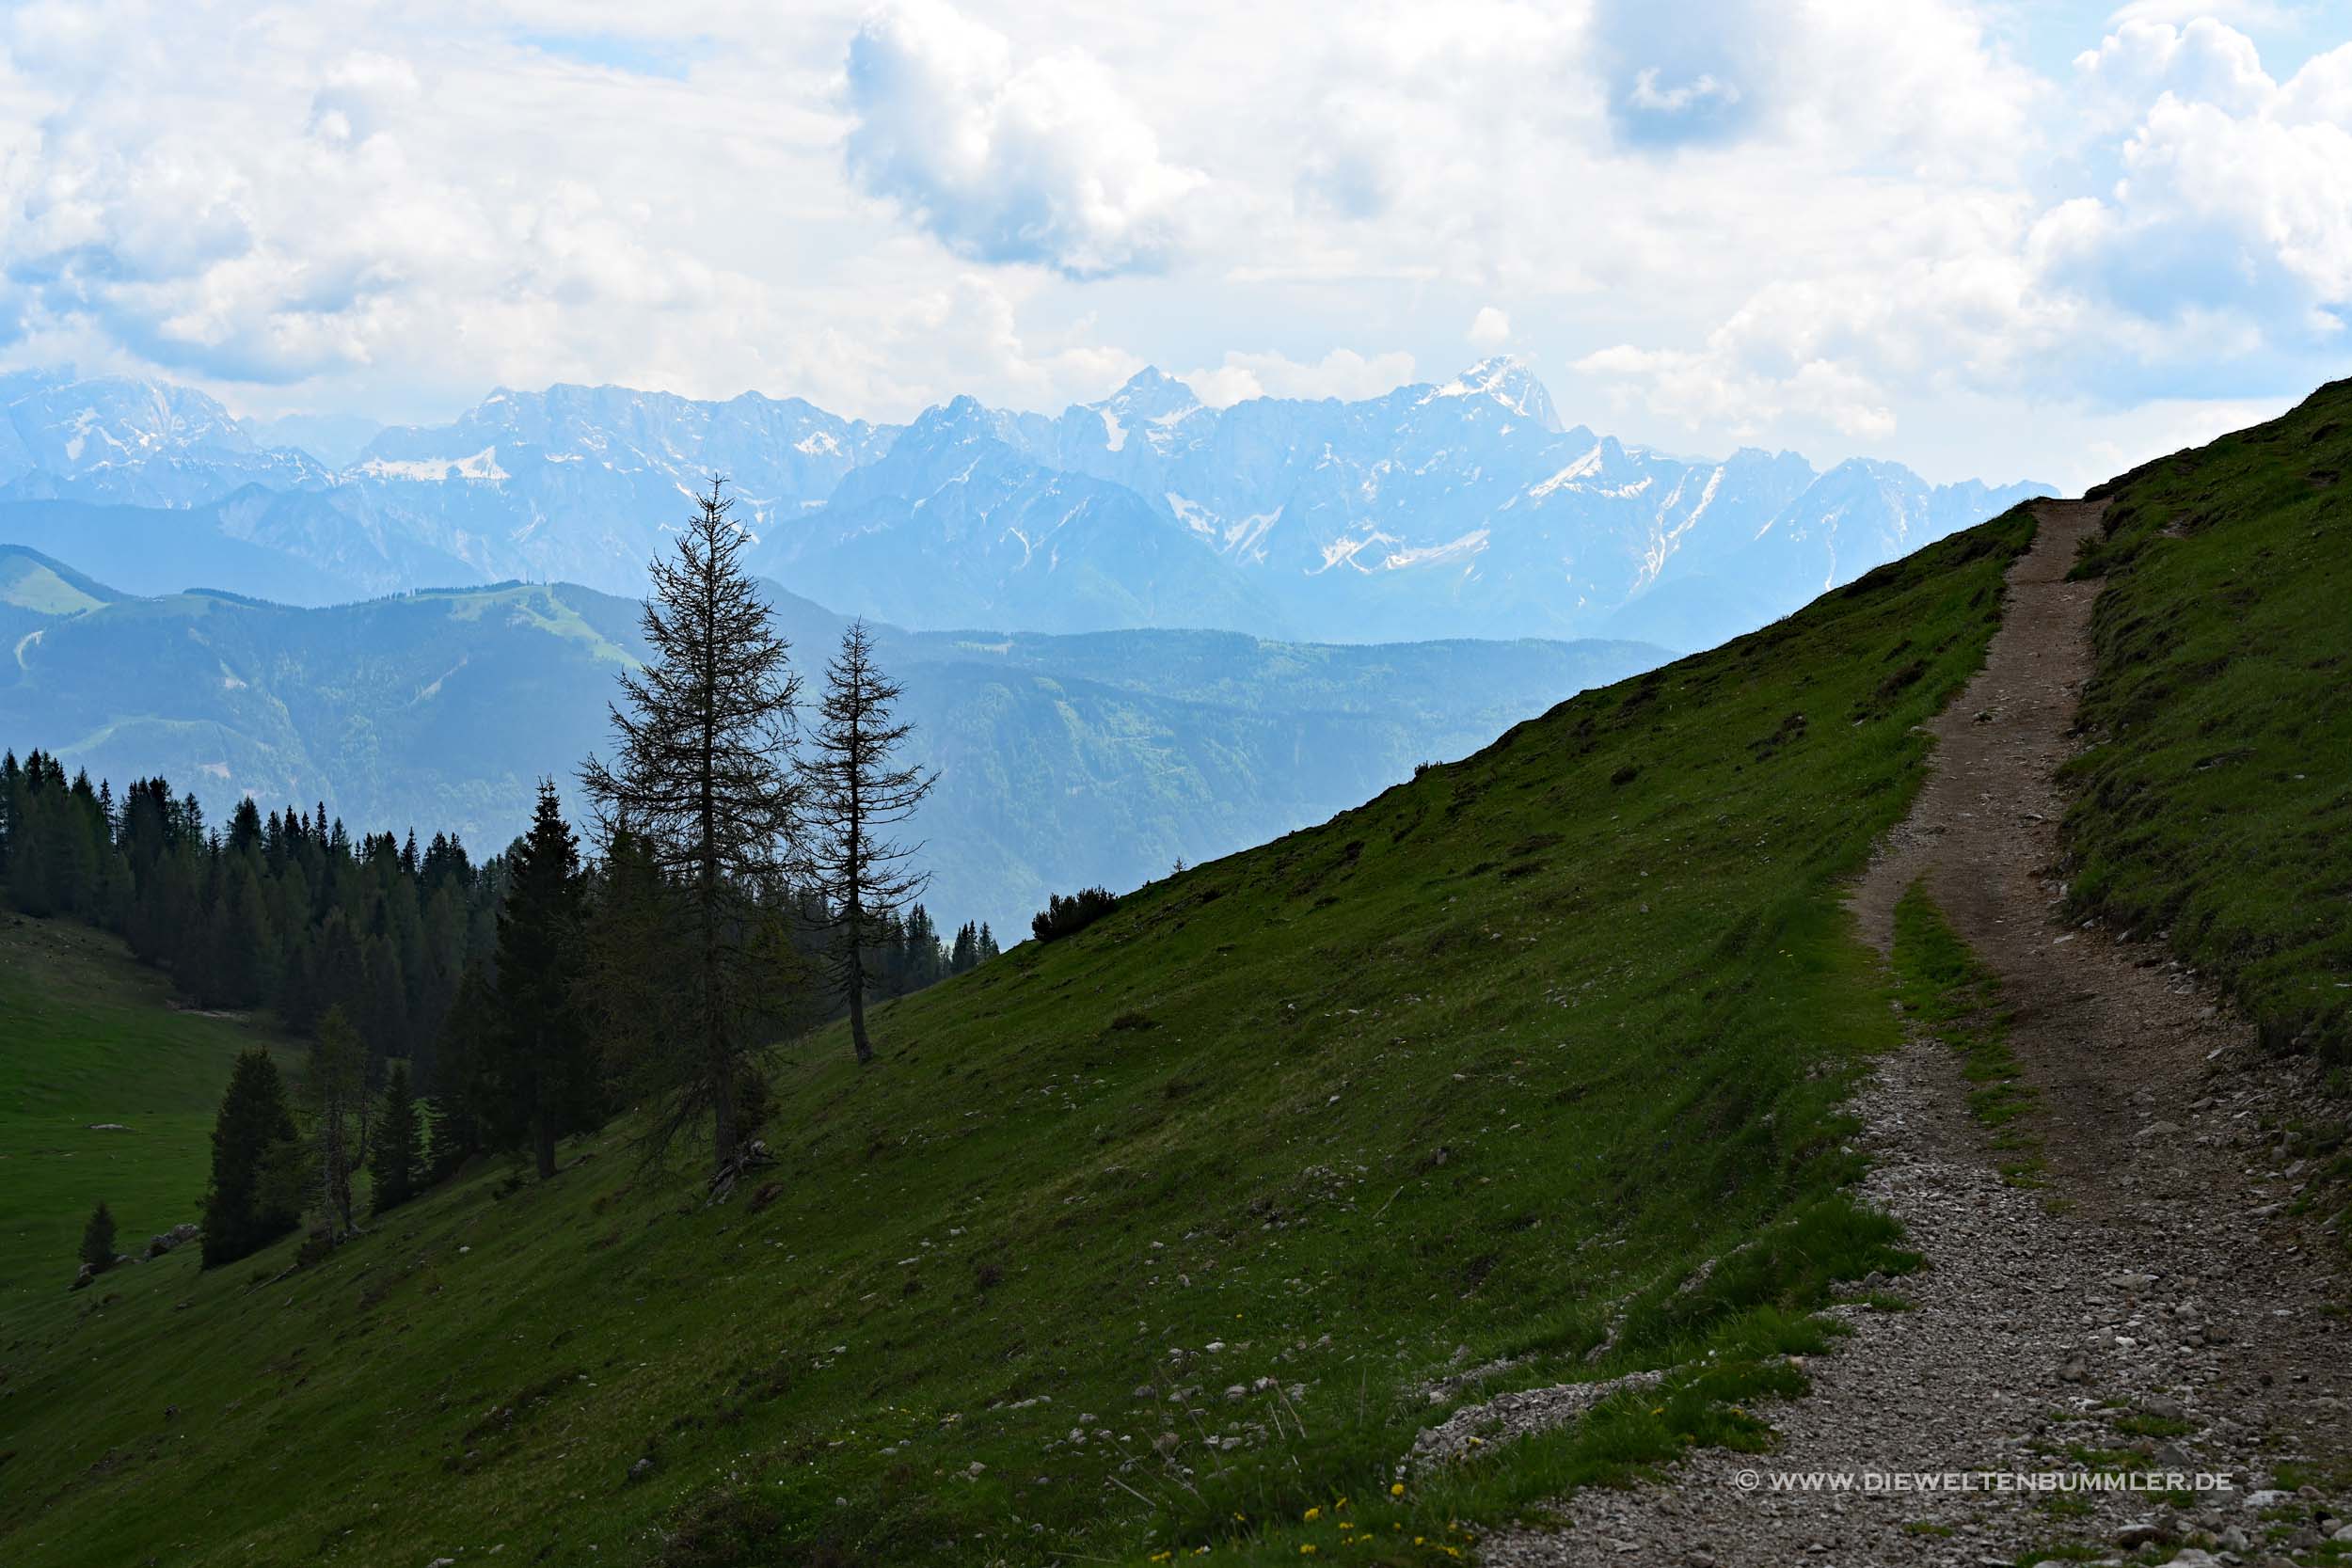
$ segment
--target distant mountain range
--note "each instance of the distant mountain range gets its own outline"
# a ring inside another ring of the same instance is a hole
[[[941,772],[941,784],[911,829],[936,880],[927,901],[944,920],[988,919],[1009,942],[1049,894],[1100,881],[1120,889],[1325,819],[1409,775],[1416,762],[1460,757],[1569,695],[1663,662],[1663,649],[1624,642],[1470,641],[1333,646],[1271,641],[1223,631],[1134,630],[1075,635],[883,631],[882,662],[905,681],[914,754]],[[37,551],[0,545],[0,746],[42,747],[117,783],[158,772],[199,796],[215,822],[247,793],[268,807],[321,801],[358,830],[455,830],[485,854],[527,825],[534,780],[552,773],[571,799],[571,769],[601,745],[613,674],[642,656],[638,603],[578,586],[506,584],[403,595],[326,609],[291,609],[213,590],[135,597]],[[806,668],[820,667],[844,620],[809,601],[771,588],[777,619]]]
[[[1543,386],[1518,361],[1496,357],[1450,379],[1358,402],[1259,398],[1216,410],[1156,370],[1057,417],[995,410],[961,397],[898,427],[845,419],[801,401],[747,394],[720,404],[607,387],[500,391],[450,425],[381,430],[338,467],[254,433],[315,431],[322,444],[347,449],[358,432],[340,421],[245,428],[201,392],[147,382],[27,372],[0,377],[0,539],[51,551],[134,593],[164,593],[197,582],[302,604],[512,578],[572,581],[632,596],[691,492],[726,474],[761,569],[811,599],[921,629],[1001,625],[1048,632],[1186,626],[1347,641],[1468,636],[1623,636],[1691,648],[1718,641],[2047,486],[1930,485],[1900,465],[1854,460],[1820,473],[1800,455],[1744,450],[1721,462],[1675,456],[1562,424]]]

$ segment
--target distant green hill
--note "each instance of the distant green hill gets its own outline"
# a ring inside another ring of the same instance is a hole
[[[1211,632],[1136,631],[1073,636],[889,632],[882,657],[906,681],[918,753],[944,780],[914,829],[936,875],[929,903],[951,925],[980,918],[1015,936],[1049,893],[1098,882],[1123,887],[1300,827],[1408,775],[1416,763],[1462,755],[1569,693],[1652,666],[1665,654],[1643,643],[1525,641],[1316,646]],[[0,673],[0,744],[40,747],[117,782],[157,772],[198,794],[216,820],[247,792],[268,806],[320,801],[358,829],[454,830],[485,853],[521,830],[540,774],[566,783],[588,750],[602,745],[613,675],[640,656],[637,604],[571,585],[512,585],[417,594],[322,610],[289,609],[209,591],[129,600],[45,566],[26,567],[22,594],[55,608],[24,610]],[[821,670],[843,621],[778,589],[777,611],[807,672]]]
[[[121,595],[41,553],[23,546],[0,545],[0,604],[50,617],[76,614],[118,600]]]

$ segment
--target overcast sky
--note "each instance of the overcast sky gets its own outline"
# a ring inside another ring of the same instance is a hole
[[[176,4],[17,4],[0,10],[0,363],[165,372],[254,414],[357,411],[390,420],[443,420],[495,387],[595,380],[721,397],[750,388],[895,420],[958,391],[1041,410],[1101,396],[1147,362],[1186,377],[1212,403],[1261,393],[1360,396],[1509,350],[1546,380],[1565,419],[1685,452],[1754,445],[1901,458],[1934,478],[2040,478],[2070,486],[2273,411],[2347,368],[2344,317],[2352,301],[2352,7],[2336,1],[1572,0],[1560,4],[1024,4],[606,3]]]

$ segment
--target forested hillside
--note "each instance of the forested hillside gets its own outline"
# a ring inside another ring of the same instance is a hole
[[[904,678],[915,748],[943,779],[914,826],[943,916],[1016,929],[1051,894],[1098,880],[1127,886],[1309,824],[1407,775],[1417,763],[1459,757],[1571,692],[1648,668],[1667,655],[1641,642],[1454,642],[1341,646],[1276,642],[1232,633],[1144,630],[1062,637],[997,632],[914,634],[878,627],[880,657]],[[23,578],[0,588],[0,628],[16,657],[0,659],[0,718],[13,745],[39,745],[96,776],[166,775],[221,822],[241,798],[294,803],[376,830],[454,832],[480,848],[501,847],[527,823],[538,777],[566,776],[600,736],[613,674],[644,655],[637,603],[563,584],[450,590],[306,611],[210,591],[129,599],[96,585],[63,595],[71,567],[0,546]],[[844,619],[770,585],[780,630],[808,657],[822,659]]]

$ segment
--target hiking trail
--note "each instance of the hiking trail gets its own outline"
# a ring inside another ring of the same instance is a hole
[[[1888,1287],[1915,1304],[1907,1312],[1846,1303],[1832,1310],[1853,1333],[1807,1366],[1811,1393],[1758,1411],[1782,1435],[1769,1455],[1696,1450],[1660,1484],[1584,1490],[1559,1506],[1563,1526],[1488,1534],[1480,1559],[1500,1568],[1612,1563],[1724,1565],[2008,1564],[2067,1543],[2118,1560],[2147,1542],[2185,1544],[2181,1561],[2290,1562],[2352,1522],[2352,1497],[2316,1493],[2270,1500],[2334,1514],[2265,1542],[2265,1509],[2249,1499],[2293,1462],[2340,1469],[2352,1449],[2352,1333],[2325,1308],[2346,1300],[2325,1234],[2282,1212],[2304,1173],[2283,1158],[2275,1127],[2318,1097],[2313,1066],[2260,1052],[2252,1027],[2217,1001],[2153,937],[2060,925],[2058,767],[2077,750],[2074,713],[2093,666],[2088,623],[2098,582],[2067,580],[2079,546],[2097,527],[2105,503],[2052,500],[2037,506],[2037,539],[2010,569],[2004,614],[1980,673],[1930,727],[1938,738],[1925,786],[1849,897],[1864,936],[1885,953],[1897,901],[1916,879],[2002,988],[2014,1052],[2040,1101],[2026,1121],[2047,1161],[2039,1188],[2005,1180],[1969,1101],[1957,1053],[1923,1031],[1883,1061],[1853,1101],[1871,1164],[1861,1196],[1901,1220],[1926,1266]],[[2235,1485],[2181,1509],[2141,1493],[1915,1492],[1864,1492],[1866,1472],[2066,1472],[2087,1453],[2118,1453],[2126,1470],[2228,1474]],[[1848,1492],[1778,1490],[1817,1473],[1852,1477]]]

